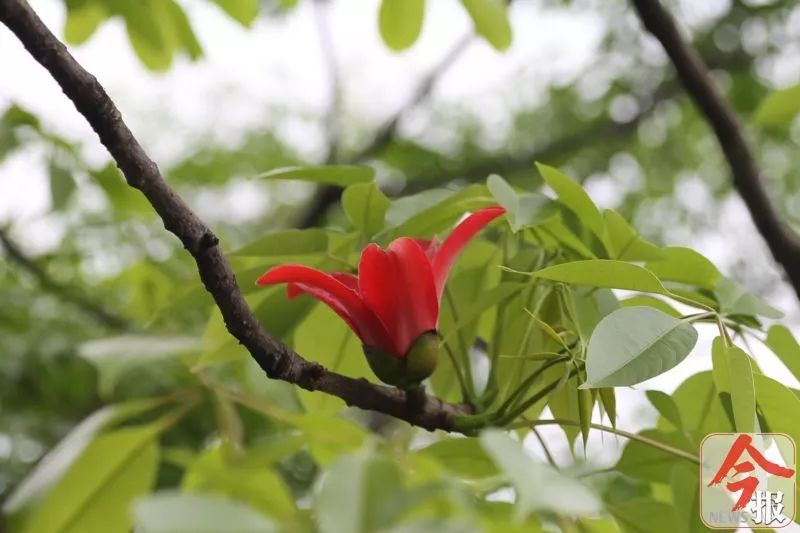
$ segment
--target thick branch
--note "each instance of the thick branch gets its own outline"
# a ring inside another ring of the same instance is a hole
[[[707,67],[696,51],[684,42],[674,21],[657,0],[631,0],[645,28],[657,38],[670,58],[686,90],[713,130],[730,168],[734,186],[742,198],[758,230],[766,242],[774,258],[784,269],[796,293],[800,298],[800,239],[784,222],[780,214],[773,204],[764,185],[760,170],[737,117],[710,75]]]
[[[202,282],[214,299],[229,331],[247,350],[269,377],[293,383],[307,390],[317,390],[337,396],[350,405],[383,412],[427,429],[450,429],[457,414],[468,410],[466,406],[445,403],[428,395],[420,407],[410,408],[404,392],[395,388],[372,384],[362,379],[354,379],[329,371],[318,364],[307,361],[264,331],[245,301],[237,285],[232,268],[220,249],[215,235],[164,180],[157,166],[148,156],[122,119],[121,114],[96,78],[82,68],[24,0],[0,0],[0,19],[19,39],[28,51],[51,75],[95,131],[122,171],[129,185],[141,191],[162,219],[166,228],[176,236],[195,259]]]
[[[61,299],[72,304],[99,323],[110,328],[118,330],[126,330],[131,329],[131,324],[124,318],[104,308],[87,297],[77,292],[70,287],[55,280],[19,247],[11,238],[4,229],[0,229],[0,245],[5,251],[7,256],[35,278],[42,289],[55,295]]]

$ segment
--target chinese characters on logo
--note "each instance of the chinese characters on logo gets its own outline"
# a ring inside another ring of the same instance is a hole
[[[762,527],[778,528],[786,526],[793,520],[795,513],[795,450],[793,441],[785,434],[711,434],[701,444],[702,475],[700,496],[701,500],[701,516],[706,525],[713,528],[726,528],[748,525],[755,528]],[[767,459],[767,448],[775,447],[772,454],[773,460]]]

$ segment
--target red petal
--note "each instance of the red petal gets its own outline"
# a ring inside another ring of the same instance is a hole
[[[438,297],[441,298],[448,275],[454,261],[464,247],[479,231],[494,219],[505,213],[505,208],[498,206],[491,206],[473,213],[459,223],[443,242],[432,262],[434,278]]]
[[[401,290],[401,305],[406,311],[401,317],[401,333],[400,337],[405,345],[403,352],[404,355],[412,343],[422,334],[436,328],[439,314],[439,302],[436,291],[431,263],[425,252],[414,239],[406,238],[400,238],[391,243],[388,250],[397,264],[400,276],[398,280]]]
[[[376,244],[372,243],[363,249],[359,265],[358,283],[360,296],[366,304],[380,319],[385,326],[391,340],[392,347],[386,351],[397,357],[402,357],[404,353],[397,341],[397,325],[400,319],[401,310],[398,305],[398,285],[395,265],[390,256]]]
[[[356,292],[331,275],[304,265],[288,264],[272,268],[257,280],[257,285],[270,285],[284,283],[289,283],[288,293],[291,298],[302,292],[310,295],[326,304],[348,323],[365,344],[382,347],[386,345],[388,336],[385,329],[375,314],[369,309]]]
[[[358,280],[356,276],[352,274],[348,273],[343,273],[335,272],[330,275],[339,281],[352,290],[358,292]]]
[[[420,246],[428,257],[431,262],[435,256],[440,244],[437,238],[433,236],[433,239],[414,239]]]
[[[331,273],[330,276],[341,282],[353,291],[358,291],[358,281],[355,275],[347,273]],[[301,294],[307,293],[308,291],[299,287],[297,283],[289,283],[287,286],[287,295],[290,300]]]
[[[379,246],[372,244],[365,248],[359,266],[359,292],[366,303],[380,318],[385,325],[393,341],[393,355],[403,357],[414,340],[424,332],[435,329],[438,316],[438,304],[430,261],[421,247],[414,239],[402,238],[393,242],[387,251],[381,250]]]

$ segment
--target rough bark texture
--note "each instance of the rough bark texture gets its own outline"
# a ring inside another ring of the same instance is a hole
[[[764,185],[760,170],[737,117],[710,75],[707,67],[697,52],[683,40],[671,15],[664,9],[659,0],[631,0],[644,26],[661,44],[673,64],[684,87],[712,129],[729,165],[734,186],[742,198],[756,227],[766,242],[774,258],[783,268],[796,293],[800,298],[800,239],[784,222],[780,214],[773,204]]]
[[[163,221],[165,228],[175,235],[195,260],[202,283],[215,300],[230,333],[241,343],[270,378],[284,380],[308,390],[320,391],[337,396],[349,405],[382,412],[429,430],[439,429],[450,430],[456,415],[470,411],[467,405],[445,403],[434,397],[426,396],[421,404],[411,406],[404,391],[337,374],[316,363],[308,361],[271,336],[262,328],[245,301],[230,265],[218,246],[218,239],[163,178],[156,163],[150,159],[123,120],[119,111],[97,79],[82,67],[24,0],[0,0],[0,19],[18,38],[29,52],[50,74],[89,123],[120,168],[129,185],[141,191]]]

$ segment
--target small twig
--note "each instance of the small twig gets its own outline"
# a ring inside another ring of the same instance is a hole
[[[340,130],[339,122],[341,101],[341,86],[329,17],[329,11],[330,5],[329,0],[314,0],[315,18],[319,40],[320,51],[327,73],[329,90],[328,107],[324,121],[326,142],[327,146],[325,160],[329,164],[334,163],[338,158]]]
[[[659,41],[672,62],[684,87],[712,129],[730,168],[733,184],[744,202],[756,227],[766,242],[774,258],[784,269],[796,293],[800,298],[800,238],[784,222],[781,215],[772,203],[763,181],[762,175],[738,118],[715,83],[702,59],[694,49],[684,41],[671,15],[664,9],[659,0],[631,0],[645,28]]]
[[[394,138],[399,124],[404,116],[427,98],[438,80],[452,66],[468,47],[474,36],[470,33],[458,40],[452,47],[421,81],[411,96],[376,132],[369,143],[356,153],[347,158],[347,163],[352,164],[361,163],[374,157],[390,144]],[[343,189],[337,186],[324,186],[319,188],[312,198],[297,224],[298,228],[307,228],[316,226],[325,215],[329,208],[340,199]]]
[[[665,452],[697,464],[699,464],[698,457],[690,453],[657,441],[644,436],[609,426],[594,423],[590,423],[591,428],[621,436],[658,449]],[[548,425],[573,426],[580,427],[582,423],[575,421],[560,419],[550,419],[548,420],[534,420],[536,421],[525,420],[513,426],[516,427],[532,427]]]
[[[543,451],[548,462],[551,466],[557,470],[560,469],[558,465],[550,451],[548,446],[539,432],[535,427],[531,427],[530,429],[538,441]]]
[[[9,236],[6,229],[0,227],[0,246],[5,250],[7,257],[13,261],[37,280],[40,287],[81,310],[85,314],[104,326],[117,330],[129,330],[133,327],[128,320],[106,309],[86,296],[80,293],[72,287],[55,280],[19,247],[17,243]]]

